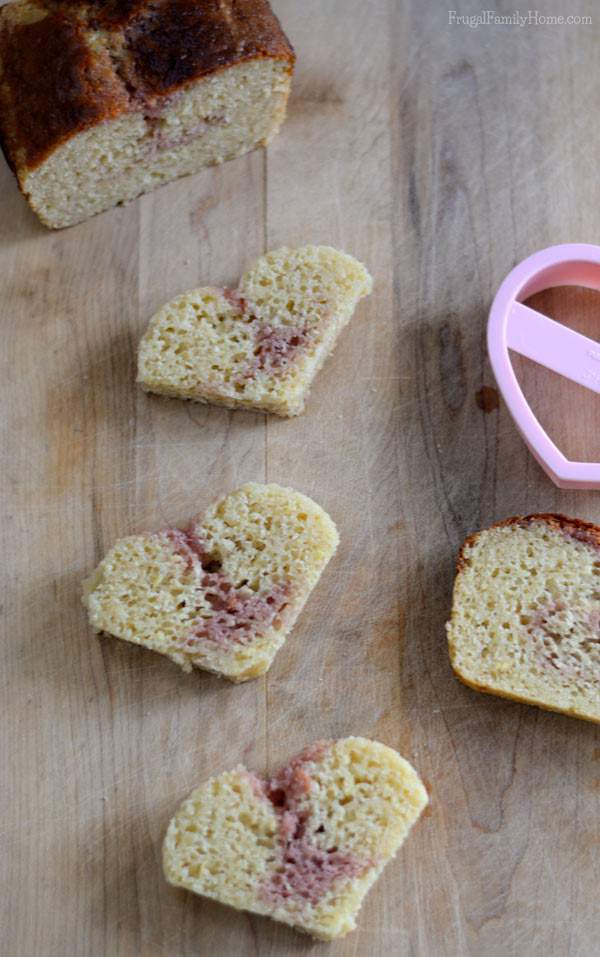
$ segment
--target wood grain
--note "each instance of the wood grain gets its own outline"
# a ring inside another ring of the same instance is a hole
[[[483,342],[490,297],[513,264],[536,249],[561,241],[598,241],[598,26],[452,27],[440,5],[390,0],[278,0],[275,5],[300,58],[288,122],[269,150],[200,174],[56,235],[39,226],[1,167],[0,261],[3,297],[2,547],[5,560],[1,748],[2,953],[10,957],[185,957],[195,955],[282,957],[295,954],[591,957],[598,953],[600,858],[600,730],[594,726],[477,694],[457,684],[450,671],[444,639],[456,549],[466,534],[511,514],[552,509],[600,522],[599,494],[555,490],[528,454],[495,392]],[[165,886],[159,850],[166,823],[181,798],[201,779],[241,761],[267,771],[315,737],[367,734],[396,747],[415,764],[431,789],[431,808],[368,899],[356,933],[332,946],[317,944],[273,923],[227,910]],[[222,491],[244,481],[266,479],[296,486],[323,503],[339,524],[343,545],[267,677],[237,688],[203,674],[184,675],[156,655],[90,634],[80,603],[80,581],[118,536],[189,518]],[[152,310],[175,293],[201,281],[230,282],[264,249],[303,242],[331,242],[363,259],[377,283],[316,384],[305,417],[287,422],[146,397],[133,384],[136,344]],[[517,368],[538,415],[570,454],[600,456],[598,399],[523,360]],[[598,293],[559,290],[538,297],[535,306],[597,339]],[[591,0],[574,10],[550,3],[544,13],[599,15]]]

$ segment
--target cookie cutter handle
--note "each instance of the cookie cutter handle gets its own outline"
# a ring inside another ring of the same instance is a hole
[[[508,348],[595,392],[600,394],[600,344],[570,329],[520,302],[514,302],[509,314],[506,329],[506,343]]]

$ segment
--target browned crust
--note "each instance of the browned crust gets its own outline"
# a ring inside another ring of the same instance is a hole
[[[456,574],[460,573],[468,562],[465,553],[476,541],[481,534],[492,529],[516,525],[517,526],[526,527],[534,522],[543,522],[556,531],[560,531],[578,541],[600,550],[600,526],[577,518],[571,518],[559,513],[535,513],[524,516],[515,516],[499,521],[484,529],[474,533],[465,540],[459,551],[456,562]]]
[[[600,527],[584,520],[568,517],[559,513],[536,513],[524,516],[514,516],[497,522],[469,536],[462,545],[456,561],[456,574],[457,578],[468,563],[465,553],[476,541],[481,534],[492,529],[513,526],[526,527],[534,522],[543,522],[555,530],[597,549],[600,549]],[[572,708],[563,708],[553,707],[538,700],[517,694],[475,681],[463,674],[456,663],[453,646],[449,643],[450,662],[455,675],[464,685],[476,691],[489,694],[520,703],[531,705],[547,711],[577,718],[596,724],[600,724],[600,719]],[[450,618],[451,623],[454,611],[452,606]]]
[[[64,8],[74,12],[84,12],[90,25],[95,29],[114,29],[124,26],[135,17],[141,14],[148,5],[148,0],[54,0]],[[46,0],[47,3],[53,0]]]
[[[294,53],[270,7],[267,0],[161,0],[160,4],[145,4],[146,11],[128,24],[125,30],[125,44],[130,57],[136,91],[143,96],[165,95],[190,82],[215,71],[254,58],[273,58],[285,60],[291,69],[294,61]]]
[[[453,671],[457,678],[466,686],[476,691],[489,694],[519,703],[536,707],[546,711],[580,719],[585,720],[593,724],[600,724],[600,718],[595,717],[572,708],[563,708],[553,707],[538,700],[524,696],[520,696],[488,685],[478,683],[466,677],[458,668],[455,663],[451,653],[450,657]]]
[[[15,23],[19,2],[9,4],[10,16],[0,9],[0,142],[10,166],[18,172],[35,170],[56,147],[75,135],[132,109],[156,114],[162,98],[199,79],[251,59],[278,59],[291,74],[296,57],[267,0],[60,0],[34,0],[47,15],[34,23]],[[89,44],[89,30],[102,30],[96,37],[94,51]]]
[[[53,11],[38,21],[7,26],[0,14],[0,57],[2,72],[0,91],[0,136],[9,164],[18,171],[24,162],[29,169],[39,165],[49,151],[77,132],[117,115],[128,107],[129,98],[114,73],[108,54],[98,54],[90,50],[82,24],[59,11]]]

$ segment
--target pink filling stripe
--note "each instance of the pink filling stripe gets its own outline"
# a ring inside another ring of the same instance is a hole
[[[282,863],[279,870],[272,876],[262,892],[263,899],[274,907],[290,899],[300,899],[315,906],[331,888],[335,884],[342,879],[349,879],[362,875],[371,865],[333,848],[323,850],[304,840],[292,838],[284,848]]]
[[[225,299],[244,316],[251,319],[250,325],[255,339],[255,361],[250,371],[251,375],[257,372],[273,373],[284,370],[315,340],[315,333],[303,325],[276,325],[262,321],[255,316],[255,307],[240,295],[237,289],[226,288],[221,291]]]
[[[205,543],[192,527],[186,531],[174,528],[167,529],[161,533],[172,545],[175,552],[185,560],[187,571],[197,570],[200,578],[200,593],[208,602],[212,610],[210,617],[198,616],[191,631],[181,642],[186,651],[192,651],[205,640],[223,647],[248,644],[274,624],[289,602],[290,588],[288,584],[274,585],[268,593],[258,594],[245,585],[237,586],[220,571],[220,561],[210,554]]]
[[[551,670],[567,679],[581,679],[600,684],[600,609],[594,610],[578,625],[578,637],[580,637],[582,648],[589,654],[597,654],[599,667],[598,671],[585,672],[575,649],[561,648],[561,641],[564,636],[561,630],[561,622],[555,617],[565,610],[565,604],[557,601],[549,604],[537,612],[526,629],[531,640],[535,656],[540,665],[546,669]]]
[[[265,323],[261,323],[256,330],[256,366],[259,370],[269,373],[284,369],[297,358],[297,356],[309,346],[312,339],[305,327],[297,326],[275,326]]]
[[[334,847],[320,848],[315,841],[316,835],[324,832],[324,826],[315,826],[303,801],[311,790],[312,780],[306,766],[310,762],[320,760],[330,746],[330,742],[319,741],[291,761],[289,765],[270,779],[264,779],[249,773],[255,795],[271,802],[279,819],[279,858],[276,872],[260,888],[260,899],[274,908],[293,898],[315,906],[337,881],[359,876],[373,866],[371,861],[361,860]]]

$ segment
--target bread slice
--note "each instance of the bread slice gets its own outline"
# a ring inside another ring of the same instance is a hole
[[[257,776],[241,766],[206,781],[185,800],[168,827],[163,850],[164,872],[169,883],[239,909],[271,917],[326,941],[343,936],[356,927],[356,916],[367,892],[397,851],[428,802],[426,791],[413,767],[388,746],[359,737],[351,737],[332,742],[316,742],[270,779]]]
[[[270,141],[284,119],[295,54],[266,0],[18,0],[0,8],[0,138],[6,156],[31,207],[49,228],[70,226],[180,176],[241,155]]]
[[[447,627],[451,663],[458,677],[473,688],[600,723],[600,527],[561,515],[540,514],[510,518],[468,538],[459,555],[451,617]]]
[[[308,246],[297,248],[283,248],[261,257],[243,276],[236,290],[204,287],[182,294],[162,308],[152,319],[139,347],[138,380],[146,391],[237,408],[259,409],[286,417],[302,413],[311,383],[355,309],[357,302],[371,291],[372,280],[364,266],[351,256],[327,246]]]
[[[168,528],[153,534],[128,537],[118,541],[84,584],[84,602],[94,629],[162,653],[189,672],[193,665],[240,683],[266,673],[338,544],[337,529],[327,514],[311,499],[295,491],[274,485],[248,484],[221,499],[186,529]]]

